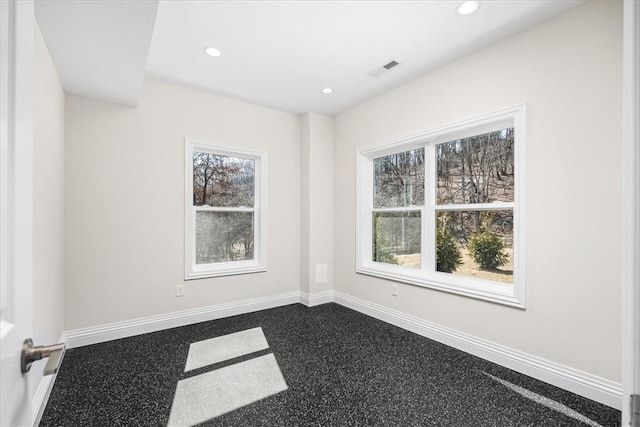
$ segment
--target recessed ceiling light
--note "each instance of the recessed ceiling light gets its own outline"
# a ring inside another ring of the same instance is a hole
[[[212,57],[217,57],[221,56],[221,51],[214,47],[206,47],[204,51],[205,51],[206,54]]]
[[[469,1],[463,1],[458,8],[458,14],[463,15],[467,15],[471,14],[477,10],[479,6],[479,1],[475,0],[471,0]]]
[[[333,89],[327,87],[327,88],[322,89],[322,91],[320,91],[324,94],[328,94],[327,95],[332,93],[333,91]]]

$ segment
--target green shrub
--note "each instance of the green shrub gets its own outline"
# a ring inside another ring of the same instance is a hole
[[[438,224],[436,240],[437,249],[436,258],[436,267],[437,271],[450,273],[456,270],[461,263],[461,255],[457,245],[448,225],[449,221],[449,216],[445,213],[438,213]]]
[[[494,269],[507,263],[508,259],[508,255],[502,252],[505,247],[503,240],[497,234],[490,231],[483,227],[473,231],[469,244],[469,253],[480,267],[485,270],[490,269]]]

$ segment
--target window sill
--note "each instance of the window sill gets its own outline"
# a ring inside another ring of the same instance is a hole
[[[236,263],[220,263],[213,268],[211,264],[205,265],[201,265],[186,273],[185,276],[185,280],[190,280],[219,277],[266,272],[267,271],[266,266],[254,263],[242,263],[245,265],[236,265]]]
[[[507,286],[488,281],[470,278],[463,278],[459,276],[452,277],[446,273],[435,273],[427,278],[421,270],[410,271],[401,267],[389,268],[374,266],[360,266],[356,268],[356,273],[437,290],[518,308],[525,309],[524,299],[515,294],[515,285]],[[442,279],[451,279],[450,281],[455,283],[447,283]],[[465,285],[459,284],[466,281]]]

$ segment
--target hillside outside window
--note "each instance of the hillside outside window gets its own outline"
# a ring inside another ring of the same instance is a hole
[[[428,131],[402,140],[358,152],[358,169],[357,272],[520,307],[525,307],[524,274],[524,150],[525,142],[523,105]]]

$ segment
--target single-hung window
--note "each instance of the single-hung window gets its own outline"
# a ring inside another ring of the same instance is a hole
[[[467,120],[359,152],[358,159],[357,272],[516,306],[524,308],[524,239],[522,228],[524,217],[524,105]]]
[[[411,150],[387,155],[373,159],[374,178],[372,220],[373,224],[373,260],[379,262],[397,264],[413,268],[421,268],[421,247],[422,241],[421,232],[424,195],[425,167],[424,169],[425,153],[424,147]]]
[[[185,245],[186,251],[186,279],[221,276],[266,271],[265,264],[264,220],[265,222],[263,178],[265,169],[265,154],[261,153],[220,146],[205,141],[188,138],[186,154],[186,240]]]

